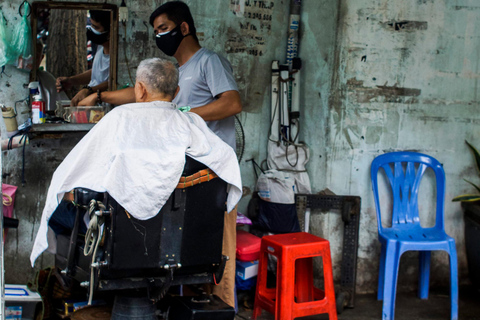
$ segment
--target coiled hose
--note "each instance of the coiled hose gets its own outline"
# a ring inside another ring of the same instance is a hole
[[[96,201],[95,199],[91,199],[89,206],[89,212],[90,220],[87,231],[85,237],[84,255],[87,256],[92,255],[92,262],[90,275],[89,292],[89,296],[88,305],[91,305],[93,297],[94,281],[94,269],[95,269],[92,265],[94,264],[97,252],[98,247],[101,241],[103,234],[103,229],[100,228],[104,224],[105,220],[103,213],[106,209],[105,205],[100,201]],[[99,215],[95,214],[95,210],[98,206],[100,213]]]

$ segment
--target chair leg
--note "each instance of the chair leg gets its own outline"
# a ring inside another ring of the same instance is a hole
[[[383,299],[382,320],[394,320],[395,304],[396,290],[397,286],[398,268],[400,259],[400,255],[398,252],[397,245],[398,244],[394,243],[386,246],[385,272],[384,279],[383,295]]]
[[[451,306],[451,320],[458,320],[458,274],[457,255],[455,243],[454,241],[450,241],[449,243],[450,273],[450,284]]]
[[[378,286],[377,295],[377,300],[383,300],[384,276],[385,278],[385,246],[383,245],[382,244],[381,249],[380,263],[379,270]]]
[[[430,264],[431,256],[431,251],[419,251],[419,288],[418,295],[420,299],[428,299],[429,289]]]

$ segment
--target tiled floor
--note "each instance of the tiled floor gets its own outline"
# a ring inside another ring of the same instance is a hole
[[[397,295],[395,317],[396,320],[410,320],[414,319],[431,320],[450,319],[450,299],[447,290],[431,290],[428,300],[421,300],[417,297],[415,292],[401,293]],[[345,309],[338,317],[339,320],[343,319],[356,320],[382,319],[382,302],[376,300],[376,295],[370,294],[366,295],[356,295],[355,308],[351,309]],[[480,292],[469,286],[460,288],[459,307],[459,320],[480,320]],[[240,311],[234,320],[240,320],[251,319],[252,311],[244,308],[240,307]],[[264,310],[258,320],[273,320],[275,317]],[[328,319],[328,315],[320,315],[303,318],[300,319]]]

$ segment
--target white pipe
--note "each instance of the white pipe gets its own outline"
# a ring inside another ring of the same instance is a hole
[[[17,136],[13,137],[12,142],[12,149],[21,147],[25,144],[27,145],[29,144],[29,140],[28,136],[27,136],[22,139],[23,136],[21,135],[22,136]],[[6,139],[1,141],[1,150],[3,151],[8,150],[9,139]]]

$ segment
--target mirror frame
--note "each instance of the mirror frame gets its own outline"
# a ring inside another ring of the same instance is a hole
[[[116,90],[117,86],[118,51],[118,8],[115,4],[99,3],[77,2],[49,1],[36,1],[32,3],[31,27],[32,33],[32,44],[35,44],[37,40],[37,15],[38,9],[57,9],[80,10],[106,10],[110,11],[110,16],[111,20],[110,25],[110,43],[109,47],[110,57],[110,75],[108,83],[108,90],[111,91]],[[30,82],[36,81],[37,75],[37,71],[34,67],[30,73]],[[36,61],[36,50],[33,50],[33,61]]]

